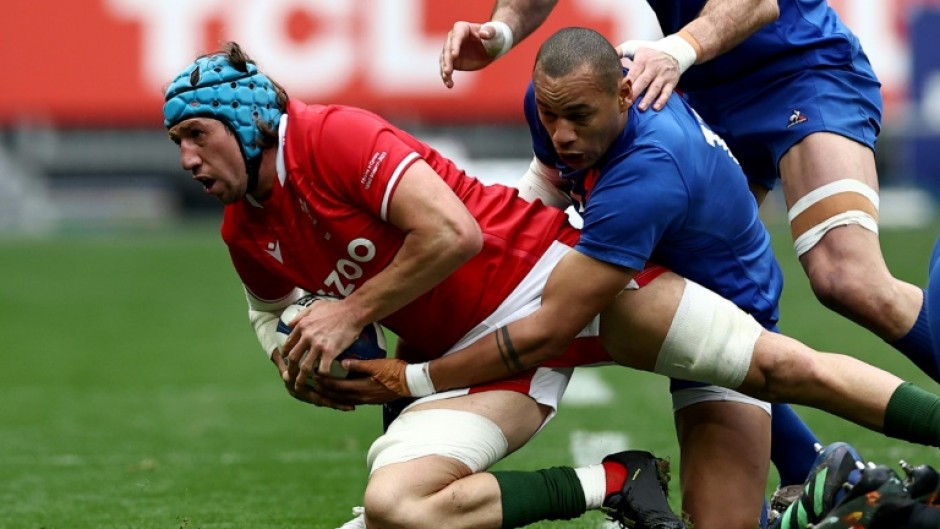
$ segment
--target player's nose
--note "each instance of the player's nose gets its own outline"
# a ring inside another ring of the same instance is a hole
[[[187,145],[185,141],[180,148],[180,158],[181,166],[185,171],[193,172],[201,163],[201,158],[194,147]]]

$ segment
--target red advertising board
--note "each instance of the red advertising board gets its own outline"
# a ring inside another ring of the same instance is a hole
[[[457,73],[455,90],[445,89],[438,75],[438,58],[445,35],[455,20],[487,21],[494,0],[189,0],[7,0],[0,22],[0,44],[7,74],[0,84],[0,124],[51,123],[63,125],[138,126],[159,123],[163,88],[170,78],[197,55],[216,49],[222,41],[236,40],[293,96],[304,100],[347,104],[365,107],[391,117],[432,122],[513,122],[521,120],[520,102],[538,43],[559,27],[577,25],[595,28],[615,42],[627,38],[655,38],[659,31],[645,0],[561,0],[544,27],[510,54],[482,72]],[[904,53],[903,28],[893,23],[892,2],[835,1],[851,26],[858,21],[865,47],[885,51],[896,65],[898,53]],[[903,93],[906,70],[896,66],[881,75],[890,103]],[[871,11],[871,4],[888,4],[884,18]],[[857,3],[870,7],[855,10]]]

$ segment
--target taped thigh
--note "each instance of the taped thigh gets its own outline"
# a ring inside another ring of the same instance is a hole
[[[663,344],[658,355],[654,371],[674,378],[708,383],[728,388],[737,388],[742,384],[749,369],[756,343],[763,329],[754,319],[731,302],[696,283],[686,279],[683,294]]]
[[[431,455],[450,457],[466,465],[473,473],[485,470],[504,457],[508,451],[508,442],[502,431],[493,421],[471,412],[445,409],[431,409],[404,413],[391,423],[387,431],[372,444],[367,457],[370,474],[387,465],[405,462]]]
[[[827,184],[812,191],[798,200],[788,212],[788,217],[797,257],[801,256],[814,247],[828,231],[837,227],[856,224],[878,235],[879,196],[876,191],[858,180],[844,179]]]

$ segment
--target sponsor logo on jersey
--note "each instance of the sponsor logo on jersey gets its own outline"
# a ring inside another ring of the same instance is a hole
[[[273,242],[269,242],[265,250],[268,254],[280,263],[283,264],[282,256],[278,240]]]
[[[369,189],[371,186],[375,175],[379,167],[387,156],[387,152],[381,151],[383,152],[375,152],[369,162],[366,169],[362,175],[361,182],[365,189]]]
[[[787,128],[790,128],[796,125],[806,122],[808,118],[799,111],[801,110],[795,109],[790,116],[788,121]]]

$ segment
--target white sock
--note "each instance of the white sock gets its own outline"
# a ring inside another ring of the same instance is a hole
[[[585,495],[586,507],[588,510],[600,508],[603,504],[606,491],[606,472],[602,464],[591,465],[591,466],[576,468],[575,472],[580,482]]]

